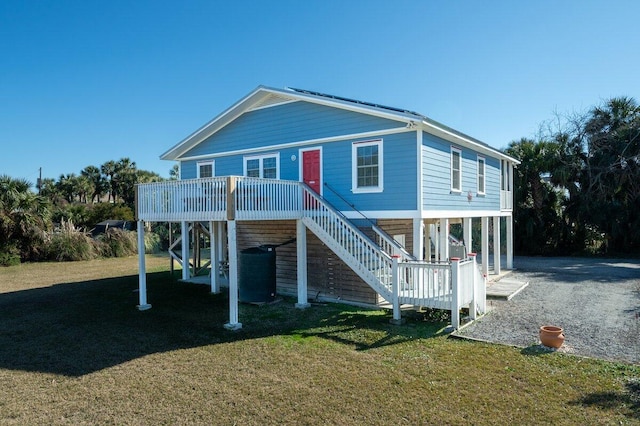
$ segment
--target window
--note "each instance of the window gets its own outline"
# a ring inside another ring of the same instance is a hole
[[[244,162],[244,175],[248,177],[253,177],[275,179],[279,179],[279,154],[271,154],[269,155],[245,157]]]
[[[478,157],[477,162],[477,183],[478,181],[477,190],[478,194],[485,194],[485,166],[486,162],[484,157]]]
[[[461,180],[462,176],[461,169],[461,150],[453,147],[451,149],[451,191],[457,192],[461,192],[462,188],[462,184]]]
[[[379,192],[383,191],[383,159],[382,140],[369,141],[354,143],[352,147],[352,189],[354,193]]]
[[[210,161],[202,161],[197,163],[197,177],[200,178],[204,178],[213,177],[214,175],[214,164],[213,160],[208,160]]]

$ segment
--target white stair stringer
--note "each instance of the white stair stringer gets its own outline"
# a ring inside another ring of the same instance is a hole
[[[366,283],[386,300],[391,301],[392,297],[390,273],[391,269],[391,259],[385,262],[388,272],[382,271],[378,268],[372,270],[349,251],[344,245],[339,242],[319,224],[310,217],[303,217],[303,223],[326,245]],[[379,248],[374,248],[374,244],[371,241],[371,246],[367,248],[364,244],[360,244],[358,248],[364,250],[376,251],[375,255],[385,258],[390,257]],[[358,233],[357,227],[344,220],[342,224],[344,226],[351,227],[354,233]]]

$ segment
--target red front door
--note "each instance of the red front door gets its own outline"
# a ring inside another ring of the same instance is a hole
[[[317,193],[321,194],[321,182],[320,159],[320,149],[307,151],[302,151],[302,168],[303,182],[305,183]]]

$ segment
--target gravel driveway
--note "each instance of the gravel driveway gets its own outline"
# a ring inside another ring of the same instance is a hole
[[[509,301],[487,300],[490,313],[456,334],[463,336],[522,347],[539,346],[538,331],[541,325],[554,325],[564,328],[566,338],[563,347],[559,351],[589,357],[640,364],[640,260],[580,258],[557,258],[515,257],[514,262],[515,269],[510,278],[529,282],[529,286]]]

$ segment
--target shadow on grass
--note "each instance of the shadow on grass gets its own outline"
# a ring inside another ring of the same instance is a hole
[[[418,337],[430,337],[438,334],[441,325],[414,320],[400,327],[389,324],[390,315],[377,311],[369,311],[344,305],[330,304],[299,310],[293,307],[293,299],[263,306],[241,304],[239,316],[244,328],[235,332],[225,330],[222,325],[228,321],[228,293],[210,295],[208,286],[178,283],[168,272],[148,274],[148,294],[152,309],[141,313],[135,307],[138,301],[137,276],[133,276],[73,283],[62,283],[54,286],[0,294],[0,369],[6,369],[50,373],[78,377],[151,354],[220,343],[278,335],[292,335],[315,336],[351,345],[357,349],[363,350],[398,343]]]
[[[627,416],[634,419],[640,419],[640,379],[629,379],[625,385],[625,390],[620,392],[602,392],[589,394],[573,403],[577,405],[581,405],[594,406],[604,410],[626,411]]]
[[[547,347],[541,344],[535,344],[537,345],[532,345],[522,349],[520,352],[521,354],[529,356],[538,356],[556,352],[557,349]]]

